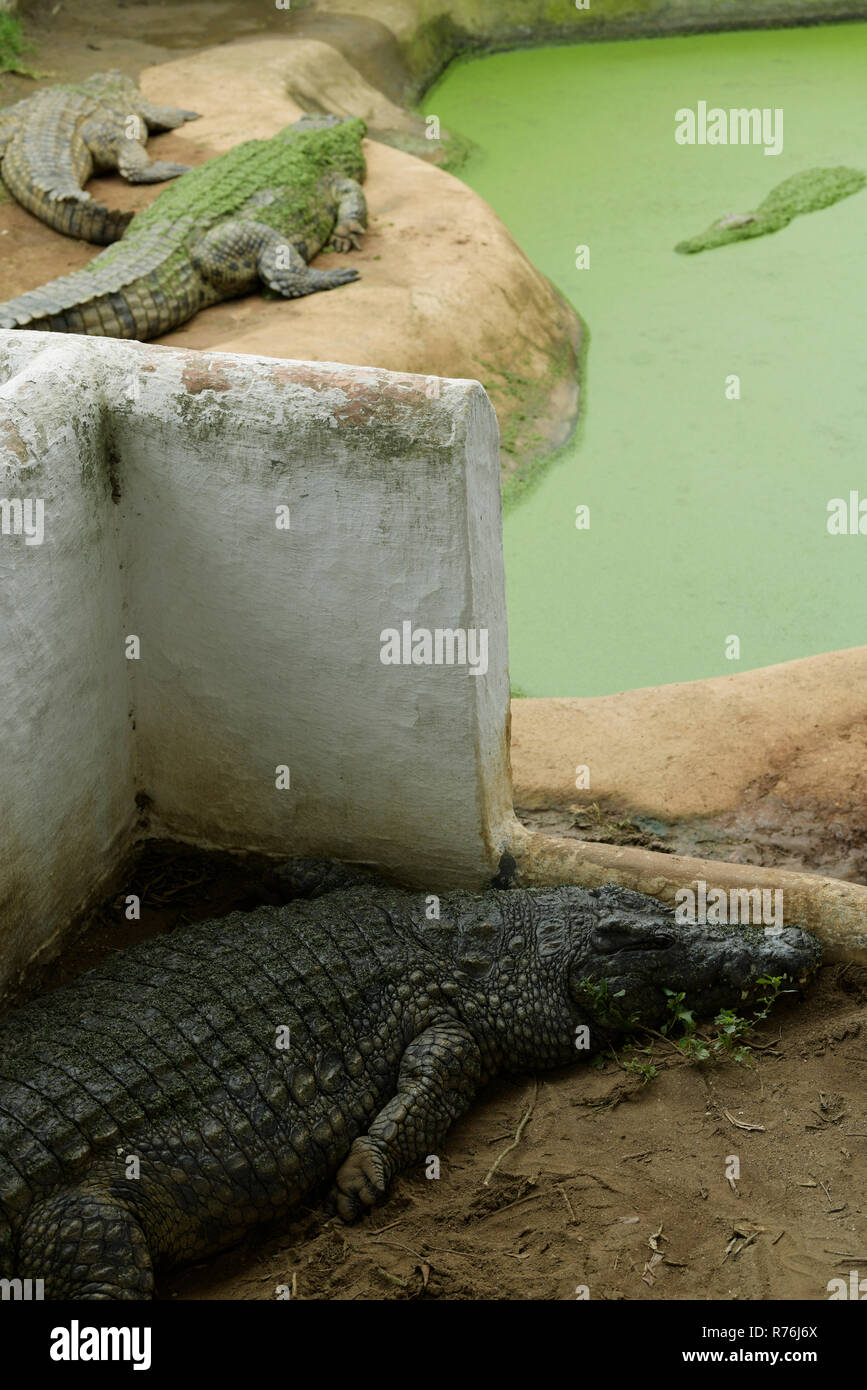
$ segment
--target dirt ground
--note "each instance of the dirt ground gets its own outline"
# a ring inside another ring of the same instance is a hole
[[[582,1285],[593,1299],[826,1299],[828,1282],[867,1259],[867,1116],[865,1112],[867,970],[854,965],[825,967],[803,1000],[784,998],[757,1032],[749,1066],[727,1060],[690,1065],[669,1041],[643,1036],[614,1056],[555,1073],[503,1078],[487,1090],[441,1146],[439,1179],[428,1179],[420,1165],[400,1177],[385,1205],[357,1226],[347,1227],[317,1203],[279,1231],[256,1231],[241,1248],[160,1279],[157,1297],[202,1300],[276,1299],[281,1288],[307,1299],[539,1300],[575,1298]],[[142,897],[142,921],[125,922],[122,893],[105,903],[78,940],[31,982],[32,990],[54,989],[115,950],[189,922],[280,899],[264,861],[237,861],[151,841],[123,886]],[[733,1156],[741,1163],[738,1180],[726,1179]],[[649,1065],[658,1073],[645,1081],[641,1070]]]

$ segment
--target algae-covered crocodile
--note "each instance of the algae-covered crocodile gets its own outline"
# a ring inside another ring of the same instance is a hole
[[[236,1242],[256,1224],[284,1217],[331,1180],[338,1213],[350,1221],[384,1198],[395,1174],[438,1150],[452,1122],[469,1108],[480,1087],[503,1070],[559,1067],[590,1055],[637,1022],[655,1026],[666,1014],[667,990],[684,993],[684,1006],[706,1015],[752,996],[762,975],[785,976],[796,986],[813,974],[821,954],[817,941],[802,930],[677,926],[672,910],[629,890],[565,887],[424,896],[403,892],[324,861],[291,861],[281,873],[289,902],[190,926],[118,953],[71,984],[13,1013],[0,1027],[0,1278],[43,1279],[46,1298],[149,1298],[157,1266],[207,1255]]]
[[[0,112],[0,174],[10,193],[19,203],[57,231],[104,246],[120,238],[133,214],[113,211],[92,200],[83,187],[94,173],[116,170],[131,184],[144,184],[175,178],[190,168],[184,164],[149,160],[145,146],[148,133],[169,130],[198,117],[198,113],[158,105],[146,100],[133,80],[116,71],[98,74],[78,84],[51,86]]]
[[[283,297],[292,298],[342,285],[359,278],[355,269],[314,270],[307,265],[329,241],[341,253],[359,245],[368,217],[360,180],[364,178],[363,120],[308,115],[270,139],[249,141],[183,175],[136,217],[120,241],[106,249],[80,270],[0,304],[0,327],[49,330],[147,340],[179,326],[207,306],[252,291],[260,282]]]
[[[785,227],[797,216],[825,208],[861,190],[867,182],[867,176],[862,171],[841,167],[812,169],[790,177],[774,188],[756,209],[743,214],[726,213],[704,232],[677,244],[674,251],[685,255],[716,248],[737,241],[773,233]]]

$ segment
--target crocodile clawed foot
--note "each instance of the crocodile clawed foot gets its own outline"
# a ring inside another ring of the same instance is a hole
[[[138,184],[149,184],[171,179],[190,171],[191,166],[180,163],[161,161],[154,161],[133,174],[127,175],[128,182]]]
[[[295,271],[269,270],[264,278],[267,286],[285,298],[298,298],[309,294],[332,289],[362,278],[357,270],[350,268],[336,268],[328,271],[306,269],[302,272]]]
[[[348,1223],[355,1221],[381,1200],[387,1192],[388,1180],[384,1159],[378,1147],[366,1135],[355,1140],[348,1156],[336,1175],[336,1185],[332,1190],[331,1197],[341,1218]]]
[[[360,272],[352,268],[340,268],[320,273],[324,277],[318,288],[325,289],[334,288],[361,279]]]
[[[346,253],[353,249],[357,250],[361,249],[361,238],[364,234],[365,228],[358,222],[353,220],[340,224],[335,228],[331,238],[331,243],[337,252]]]
[[[201,118],[201,113],[181,109],[161,110],[159,114],[158,127],[164,130],[178,128],[184,124]]]
[[[185,123],[202,118],[200,113],[181,108],[167,107],[144,103],[142,110],[145,120],[152,131],[163,131],[177,129]]]

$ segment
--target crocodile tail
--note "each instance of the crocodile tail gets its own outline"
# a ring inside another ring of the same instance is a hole
[[[7,185],[15,200],[46,224],[62,234],[99,245],[109,245],[122,237],[132,218],[134,213],[108,209],[85,194],[52,196],[47,191],[25,186],[18,186],[18,181],[6,178]]]
[[[122,290],[102,295],[92,277],[86,277],[86,271],[78,271],[50,282],[10,300],[0,303],[0,328],[77,333],[116,337],[138,337],[137,325],[128,322],[129,312]]]
[[[122,237],[134,214],[113,209],[92,201],[84,202],[77,201],[54,202],[41,216],[54,229],[64,234],[102,246],[110,245]]]
[[[164,232],[158,228],[149,237],[126,239],[98,255],[86,267],[42,285],[0,305],[0,328],[61,332],[142,340],[156,337],[190,318],[201,306],[196,274],[189,258],[172,257],[172,247],[166,247]]]

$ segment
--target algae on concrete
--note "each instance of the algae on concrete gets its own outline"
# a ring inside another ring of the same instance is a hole
[[[704,31],[767,28],[847,22],[867,19],[867,0],[592,0],[580,9],[574,0],[460,0],[338,0],[317,0],[317,9],[384,25],[397,38],[404,64],[408,98],[416,101],[457,55],[560,43],[662,35],[691,34]]]

